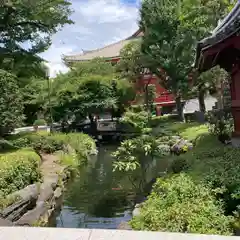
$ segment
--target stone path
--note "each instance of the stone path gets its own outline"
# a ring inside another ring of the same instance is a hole
[[[87,229],[46,228],[38,228],[16,227],[2,227],[0,230],[0,240],[37,240],[147,240],[209,240],[239,240],[240,237],[215,236],[213,235],[187,234],[172,233],[154,232],[139,232],[135,231],[113,230]]]
[[[62,171],[63,171],[64,167],[59,165],[57,162],[58,160],[57,156],[54,155],[42,154],[42,163],[40,167],[41,171],[43,175],[44,181],[49,179],[50,178],[51,178]]]

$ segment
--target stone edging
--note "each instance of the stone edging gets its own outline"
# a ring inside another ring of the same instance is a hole
[[[43,176],[43,182],[30,185],[10,195],[12,197],[16,196],[20,197],[20,200],[9,206],[0,213],[0,226],[43,226],[47,225],[49,219],[54,211],[59,205],[59,201],[63,193],[64,184],[68,179],[70,174],[68,169],[57,164],[56,163],[56,168],[61,172],[53,171],[45,176]]]

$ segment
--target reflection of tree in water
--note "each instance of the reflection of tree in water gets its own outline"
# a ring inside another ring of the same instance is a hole
[[[80,175],[69,187],[66,193],[65,198],[65,205],[71,207],[80,212],[88,214],[99,217],[112,217],[118,210],[127,205],[126,195],[127,188],[131,185],[126,182],[122,173],[112,173],[112,159],[110,154],[116,149],[107,149],[101,147],[96,160],[90,163],[88,167],[82,169],[79,175]],[[117,188],[121,186],[126,189],[126,191],[113,191],[112,188]]]
[[[122,211],[122,213],[125,209],[123,207],[128,205],[127,196],[126,198],[126,193],[122,192],[120,192],[117,194],[113,192],[109,192],[109,193],[102,197],[100,199],[97,203],[90,207],[89,212],[89,214],[98,217],[102,217],[109,218],[114,217],[117,212]]]

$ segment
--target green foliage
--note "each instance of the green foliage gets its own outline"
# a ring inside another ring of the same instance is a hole
[[[22,198],[19,196],[13,195],[15,196],[7,195],[9,196],[4,197],[6,196],[0,196],[0,210],[2,210],[16,202],[20,200]]]
[[[16,136],[12,136],[9,140],[15,148],[30,147],[34,149],[38,152],[50,153],[54,153],[59,151],[63,151],[65,155],[66,154],[76,154],[79,162],[88,160],[89,154],[95,153],[96,147],[94,140],[86,134],[79,133],[63,134],[62,133],[50,134],[46,132],[39,132],[35,133],[29,133],[19,134]],[[63,156],[60,154],[61,158],[66,156]]]
[[[128,124],[133,127],[134,131],[137,133],[145,133],[152,129],[149,129],[148,126],[148,113],[141,108],[137,109],[133,108],[129,108],[124,114],[122,118],[122,122],[126,124]]]
[[[183,117],[180,99],[189,93],[189,86],[188,85],[189,75],[192,70],[192,63],[194,62],[196,41],[201,39],[207,36],[213,28],[217,26],[218,20],[224,15],[225,15],[231,5],[230,1],[220,0],[222,1],[215,1],[209,0],[205,1],[191,0],[181,0],[181,4],[179,5],[180,1],[170,0],[166,3],[153,0],[144,0],[140,12],[140,27],[144,34],[142,41],[142,53],[150,59],[149,66],[150,70],[158,76],[160,82],[166,89],[171,91],[176,96],[177,107],[179,118]]]
[[[33,126],[43,126],[47,125],[47,122],[43,119],[38,119],[34,121]]]
[[[232,133],[234,129],[234,126],[233,119],[230,113],[222,111],[215,111],[217,112],[208,113],[207,117],[209,124],[209,131],[220,138],[218,139],[224,143],[226,141],[224,140],[229,140]]]
[[[184,174],[173,176],[166,179],[158,179],[148,200],[144,203],[139,216],[133,218],[131,224],[134,230],[166,231],[188,233],[217,234],[232,235],[231,226],[233,221],[232,217],[224,216],[224,212],[222,203],[216,201],[213,193],[211,189],[201,184],[197,184],[188,176]]]
[[[0,155],[0,197],[3,197],[15,191],[23,188],[37,181],[41,178],[39,166],[41,160],[39,156],[34,152],[30,150],[25,149],[17,151],[10,153]]]
[[[122,142],[120,147],[112,154],[115,159],[113,163],[113,171],[117,171],[116,170],[124,172],[130,172],[129,179],[134,187],[139,191],[143,191],[146,184],[146,176],[149,169],[155,158],[169,154],[169,150],[168,146],[162,144],[162,142],[152,136],[148,135],[140,135],[140,136],[132,139],[126,140]]]
[[[1,2],[0,21],[0,30],[2,38],[1,41],[1,52],[3,53],[0,58],[0,66],[3,61],[14,58],[18,63],[20,59],[28,58],[28,61],[34,61],[39,58],[34,54],[44,52],[51,45],[50,37],[66,24],[73,23],[69,18],[71,11],[70,7],[71,3],[66,0],[58,0],[48,1],[44,0],[34,1],[18,0],[20,1],[5,1]],[[24,42],[28,42],[30,46],[28,50],[23,49],[21,45]]]
[[[92,61],[76,64],[69,73],[60,75],[55,79],[51,86],[52,92],[51,96],[53,105],[54,119],[58,121],[77,120],[84,118],[88,115],[98,113],[106,109],[110,109],[110,110],[122,108],[125,104],[128,105],[130,100],[132,99],[133,93],[131,84],[121,79],[116,78],[114,71],[114,67],[108,62],[102,59],[93,59]]]
[[[140,78],[144,72],[144,70],[147,66],[148,62],[145,56],[142,54],[141,49],[141,42],[138,38],[137,40],[133,41],[128,44],[122,49],[121,48],[120,56],[120,60],[117,64],[116,69],[117,73],[119,73],[122,78],[125,78],[132,82],[136,83],[141,80]]]
[[[176,121],[177,120],[177,116],[176,115],[172,115],[171,113],[171,115],[155,116],[152,117],[150,121],[150,126],[153,127],[158,127],[158,126],[163,124],[166,123],[171,123]]]
[[[0,69],[0,123],[0,136],[1,136],[5,133],[11,131],[22,124],[23,116],[23,104],[21,94],[19,90],[17,81],[15,77],[9,73]]]

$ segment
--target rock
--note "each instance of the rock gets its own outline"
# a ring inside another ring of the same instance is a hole
[[[31,196],[29,196],[29,199],[21,200],[4,209],[1,213],[1,216],[4,218],[6,218],[11,221],[15,221],[17,220],[25,213],[30,209],[31,209],[35,206],[36,202],[36,199]]]
[[[132,230],[132,229],[128,222],[122,222],[118,225],[117,229],[122,230]]]
[[[50,183],[48,182],[46,183],[45,181],[42,185],[41,183],[40,194],[38,198],[37,203],[40,202],[46,202],[53,197],[54,193],[51,183],[50,181]]]
[[[55,199],[57,199],[61,197],[62,195],[62,189],[59,187],[55,189],[57,190],[54,191],[54,195]]]
[[[0,225],[1,227],[10,226],[14,226],[14,225],[11,221],[1,218],[0,219]]]
[[[46,183],[50,185],[51,185],[51,186],[54,191],[57,187],[59,179],[59,175],[54,173],[53,173],[44,180],[44,183]]]
[[[31,198],[37,199],[39,192],[39,186],[37,184],[33,184],[31,185],[30,185],[24,188],[9,195],[8,197],[19,197],[23,200],[27,200]]]
[[[132,216],[135,217],[140,215],[140,210],[142,206],[142,202],[141,204],[136,204],[134,209],[132,213]]]
[[[186,140],[182,139],[180,140],[171,147],[171,152],[177,154],[177,155],[184,152],[183,150],[186,145],[188,151],[189,149],[189,147],[190,143]]]
[[[15,224],[20,226],[27,225],[33,226],[36,222],[38,222],[40,218],[46,214],[48,210],[47,204],[44,202],[38,202],[37,207],[32,210],[29,211],[20,218]]]

